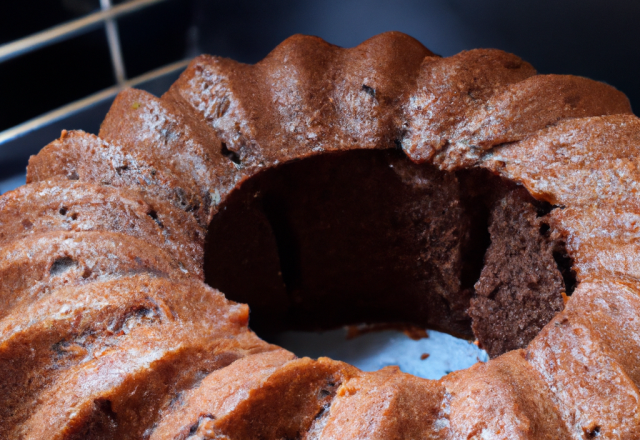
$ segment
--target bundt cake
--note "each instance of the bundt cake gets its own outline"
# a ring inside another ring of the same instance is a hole
[[[436,56],[411,37],[395,32],[379,35],[352,49],[339,48],[314,37],[292,36],[255,66],[206,55],[196,58],[162,98],[131,89],[120,92],[96,136],[78,131],[65,132],[29,161],[26,185],[0,197],[0,436],[4,439],[507,439],[640,439],[640,124],[624,95],[608,85],[573,76],[538,75],[530,64],[499,50],[470,50],[448,58]],[[336,360],[302,358],[262,340],[248,327],[249,308],[251,304],[251,328],[264,336],[285,329],[315,330],[360,323],[413,325],[476,340],[493,359],[435,381],[409,376],[392,367],[368,373]]]

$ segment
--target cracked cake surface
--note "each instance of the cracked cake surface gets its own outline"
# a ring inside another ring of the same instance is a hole
[[[636,439],[640,430],[640,265],[638,256],[640,124],[624,95],[611,86],[571,75],[541,75],[517,56],[493,49],[476,49],[443,59],[407,35],[390,31],[346,50],[310,36],[293,35],[254,66],[207,54],[196,58],[162,98],[129,88],[118,95],[97,136],[79,131],[66,132],[29,160],[27,185],[0,196],[0,370],[0,439],[414,439]],[[252,328],[263,334],[284,329],[323,329],[359,323],[410,325],[477,340],[493,359],[436,380],[420,379],[390,367],[368,373],[336,360],[300,358],[257,337]]]

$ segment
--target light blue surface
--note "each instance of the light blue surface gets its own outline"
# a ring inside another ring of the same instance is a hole
[[[373,371],[391,365],[397,365],[404,372],[428,379],[438,379],[453,371],[465,369],[478,362],[488,362],[488,354],[470,342],[436,331],[428,331],[429,337],[418,340],[412,340],[403,333],[396,331],[383,331],[365,334],[352,339],[346,340],[346,330],[341,329],[322,333],[304,332],[284,332],[268,341],[280,345],[301,357],[306,356],[313,358],[324,356],[350,363],[365,371]],[[424,353],[430,355],[425,359],[420,359]]]
[[[10,191],[20,186],[25,184],[26,180],[26,175],[16,175],[9,178],[0,180],[0,194]]]

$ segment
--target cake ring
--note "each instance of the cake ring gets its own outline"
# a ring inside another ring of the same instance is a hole
[[[592,439],[640,439],[640,120],[633,115],[627,97],[610,86],[573,75],[540,75],[519,57],[497,50],[472,50],[442,59],[404,33],[381,34],[347,50],[313,37],[294,35],[254,66],[205,55],[196,58],[162,98],[129,88],[118,95],[97,135],[67,130],[28,162],[27,184],[0,198],[0,439]],[[285,329],[317,330],[360,323],[387,323],[433,329],[478,342],[492,360],[435,380],[420,379],[390,367],[371,373],[329,358],[300,358],[255,336]]]

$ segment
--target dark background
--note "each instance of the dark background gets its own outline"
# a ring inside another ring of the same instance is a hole
[[[542,73],[568,73],[590,77],[613,85],[628,94],[635,109],[640,108],[640,85],[636,78],[640,70],[640,1],[550,0],[441,0],[429,1],[407,0],[329,0],[325,1],[281,0],[171,0],[118,20],[127,73],[130,78],[172,62],[204,52],[232,57],[245,62],[257,62],[282,40],[295,33],[314,34],[340,46],[352,46],[382,31],[397,30],[412,35],[436,53],[445,56],[476,47],[494,47],[515,53],[531,63]],[[114,81],[104,30],[100,29],[0,64],[0,131],[112,85]],[[99,9],[99,0],[22,0],[0,2],[0,45]]]

